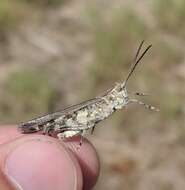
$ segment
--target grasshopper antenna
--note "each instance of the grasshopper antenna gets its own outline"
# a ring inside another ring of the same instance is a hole
[[[134,61],[131,67],[130,66],[130,70],[127,75],[124,81],[123,86],[124,87],[125,87],[130,77],[138,64],[144,56],[152,46],[153,45],[149,45],[144,51],[138,59],[138,57],[139,55],[144,42],[143,40],[140,44],[136,53],[136,55],[134,59]]]
[[[144,39],[140,44],[138,48],[135,56],[133,64],[134,63],[135,63],[137,59],[141,49],[144,43]]]

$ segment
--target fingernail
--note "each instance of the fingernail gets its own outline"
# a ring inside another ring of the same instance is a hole
[[[79,185],[79,178],[81,174],[79,171],[78,166],[74,160],[67,152],[65,148],[63,147],[47,141],[41,141],[31,140],[19,146],[8,155],[5,164],[4,172],[8,179],[17,189],[26,190],[53,190],[51,189],[58,190],[64,189],[71,190],[78,189]]]

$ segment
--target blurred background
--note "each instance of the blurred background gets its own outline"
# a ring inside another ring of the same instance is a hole
[[[87,135],[97,149],[100,156],[101,166],[101,174],[95,189],[120,190],[175,190],[184,189],[185,185],[185,21],[185,0],[153,0],[147,1],[93,0],[0,0],[0,124],[18,123],[46,113],[55,111],[91,98],[103,92],[111,86],[118,80],[123,79],[126,74],[140,42],[144,39],[147,45],[153,43],[152,49],[144,58],[129,82],[129,91],[149,92],[150,96],[142,98],[147,103],[154,105],[160,109],[159,113],[149,111],[141,106],[133,105],[117,113],[96,127],[94,135]]]

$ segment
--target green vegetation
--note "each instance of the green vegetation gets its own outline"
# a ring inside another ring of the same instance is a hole
[[[108,22],[103,18],[101,14],[97,14],[97,10],[91,10],[90,21],[93,26],[94,49],[95,57],[95,62],[91,68],[90,67],[91,76],[94,77],[93,82],[96,86],[98,85],[101,87],[105,84],[117,80],[121,78],[123,79],[124,69],[128,70],[135,52],[137,46],[141,40],[147,37],[147,29],[144,23],[133,11],[128,9],[124,10],[120,8],[120,10],[113,11],[112,16]]]
[[[0,38],[4,38],[10,32],[14,31],[19,25],[24,20],[30,18],[34,15],[35,15],[38,10],[39,12],[40,13],[44,13],[44,8],[52,6],[56,6],[60,4],[64,3],[64,0],[0,0]],[[34,14],[32,14],[32,12],[34,9]]]
[[[171,120],[179,118],[182,114],[182,109],[181,100],[179,99],[179,95],[174,92],[163,92],[163,94],[161,95],[163,95],[162,99],[163,101],[161,103],[162,110],[161,111],[165,117]]]
[[[146,115],[146,110],[138,107],[140,116],[134,115],[134,116],[138,122],[136,127],[130,129],[129,125],[128,133],[139,133],[138,125],[148,128],[149,126],[153,127],[153,125],[160,126],[156,121],[161,119],[164,123],[172,122],[182,116],[182,105],[183,97],[178,94],[178,81],[175,77],[173,72],[176,68],[178,64],[181,64],[184,58],[183,51],[181,51],[175,46],[161,37],[160,34],[161,26],[156,28],[151,29],[147,23],[139,17],[137,13],[127,7],[127,10],[122,9],[110,12],[109,13],[109,18],[107,19],[106,15],[103,15],[101,11],[97,9],[91,9],[90,20],[92,27],[94,54],[94,63],[90,66],[89,71],[91,77],[88,76],[89,90],[88,89],[89,94],[97,95],[98,92],[102,92],[102,89],[107,89],[117,81],[124,78],[124,73],[126,73],[131,63],[139,43],[144,39],[148,43],[147,38],[149,37],[153,45],[152,51],[145,57],[144,62],[151,64],[146,64],[140,70],[138,67],[139,73],[136,80],[131,80],[130,90],[133,89],[139,90],[138,88],[144,89],[143,91],[152,95],[148,100],[147,96],[143,99],[160,108],[160,118],[156,115],[148,115],[149,119],[144,123],[139,119],[144,111]],[[122,113],[118,114],[113,119],[116,126],[120,126],[120,129],[126,123],[133,122],[131,125],[136,125],[131,119],[128,109],[126,114],[125,112],[123,116]],[[161,13],[156,14],[155,18],[158,22],[162,16],[159,14],[165,14],[165,10],[162,4],[163,0],[155,4],[159,6]],[[174,84],[169,84],[171,90],[168,90],[166,84],[167,80],[166,77],[169,78],[169,77],[173,78]],[[165,21],[169,24],[172,21]],[[179,12],[176,16],[183,13]],[[171,8],[174,10],[174,4]],[[168,15],[170,11],[167,8]],[[146,122],[152,120],[154,122]],[[170,2],[168,6],[171,6]]]
[[[0,35],[4,35],[8,32],[13,30],[16,26],[23,18],[23,16],[27,14],[24,8],[25,8],[25,4],[21,3],[17,0],[1,0],[0,3]]]
[[[185,26],[184,22],[185,18],[185,1],[183,0],[158,0],[154,1],[154,14],[157,19],[157,23],[159,27],[163,30],[167,32],[181,36],[184,38],[185,36]]]
[[[156,55],[154,56],[158,57],[158,59],[160,62],[160,68],[165,70],[167,66],[168,67],[172,67],[175,66],[183,61],[183,56],[184,58],[182,50],[178,49],[174,46],[173,46],[166,42],[160,41],[158,40],[159,42],[155,44],[160,48],[155,52]]]
[[[94,58],[94,63],[89,67],[88,74],[88,80],[84,80],[88,94],[87,97],[95,95],[121,79],[124,79],[124,74],[128,71],[138,45],[144,39],[148,43],[152,42],[154,46],[148,57],[146,55],[145,62],[150,62],[140,69],[137,75],[137,80],[131,80],[130,90],[146,87],[143,91],[150,92],[155,92],[153,101],[157,104],[161,101],[161,111],[160,115],[165,119],[173,120],[181,115],[182,107],[181,100],[177,92],[178,80],[174,77],[172,71],[184,60],[183,50],[180,52],[178,47],[173,45],[173,41],[165,41],[160,35],[161,28],[164,33],[170,33],[181,40],[184,37],[185,29],[183,22],[185,17],[185,3],[181,0],[177,1],[173,0],[158,0],[154,2],[154,18],[157,23],[157,27],[151,29],[141,16],[130,8],[112,9],[108,14],[108,16],[97,7],[92,6],[88,10],[88,21],[91,25],[93,42]],[[59,90],[52,87],[48,72],[41,72],[39,68],[26,70],[21,69],[16,72],[9,75],[0,94],[1,95],[0,110],[0,116],[6,120],[9,118],[15,119],[24,118],[30,118],[31,116],[50,111],[52,107]],[[30,16],[29,12],[35,8],[42,11],[65,2],[65,0],[0,0],[0,36],[6,35],[9,31],[13,31],[22,21]],[[166,89],[165,77],[170,75],[173,79],[172,92]],[[124,118],[118,114],[114,122],[121,123],[126,121],[128,117]]]
[[[57,97],[58,93],[57,89],[54,88],[50,82],[49,75],[43,71],[37,70],[33,70],[23,69],[25,70],[20,70],[12,73],[6,80],[3,87],[2,87],[0,107],[0,118],[6,119],[7,117],[12,119],[29,118],[34,116],[34,115],[46,113],[52,109],[56,97]]]
[[[65,2],[65,0],[21,0],[29,4],[34,4],[40,6],[56,6],[61,4]]]

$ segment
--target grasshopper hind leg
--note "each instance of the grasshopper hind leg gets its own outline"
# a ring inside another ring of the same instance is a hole
[[[58,133],[57,136],[59,139],[65,140],[69,138],[75,137],[76,136],[80,136],[79,145],[80,146],[82,146],[83,142],[83,138],[85,134],[86,130],[82,130],[76,129],[78,130],[70,129],[72,130],[69,129],[61,133]]]

